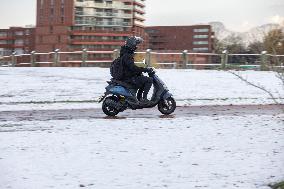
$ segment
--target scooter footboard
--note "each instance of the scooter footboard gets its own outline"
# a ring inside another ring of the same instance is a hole
[[[114,86],[110,88],[109,91],[111,93],[117,95],[126,96],[124,97],[129,97],[133,96],[129,90],[124,87],[120,86]]]

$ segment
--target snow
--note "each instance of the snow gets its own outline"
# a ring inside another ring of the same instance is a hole
[[[64,109],[69,108],[91,108],[101,106],[95,103],[88,103],[98,99],[105,91],[106,81],[110,79],[109,73],[109,69],[97,68],[0,68],[0,79],[1,83],[0,88],[0,110],[27,109],[45,109],[60,108]],[[178,105],[182,106],[193,105],[225,105],[232,104],[236,105],[243,104],[270,104],[274,103],[267,94],[260,90],[250,86],[240,80],[230,73],[224,71],[192,70],[158,70],[158,74],[166,83],[176,99]],[[260,84],[268,89],[277,97],[284,97],[284,91],[279,80],[272,71],[270,72],[244,71],[239,73],[256,84]]]
[[[204,188],[214,189],[227,188],[234,189],[238,188],[247,189],[269,189],[268,184],[284,180],[283,174],[284,170],[284,114],[275,113],[274,115],[248,115],[240,114],[224,116],[219,115],[209,116],[196,115],[191,117],[181,116],[166,118],[153,117],[149,118],[134,118],[120,117],[121,119],[94,118],[40,121],[0,121],[0,189],[46,189],[50,188],[71,189],[79,188],[106,189],[160,188],[179,189]],[[101,104],[95,103],[96,99],[104,93],[106,82],[109,78],[109,70],[101,68],[0,68],[0,112],[18,110],[54,110],[99,108]],[[259,104],[269,104],[273,103],[267,94],[246,84],[228,72],[222,71],[196,70],[158,70],[158,74],[166,83],[180,106],[198,105]],[[276,96],[284,97],[283,87],[273,72],[244,71],[239,73],[252,82],[261,84],[272,92]]]
[[[30,189],[47,188],[71,189],[80,187],[105,189],[162,188],[178,189],[193,188],[204,188],[217,189],[221,188],[268,189],[267,184],[283,179],[284,165],[284,158],[283,115],[273,116],[231,116],[197,117],[169,119],[118,119],[114,120],[104,119],[45,121],[2,122],[0,126],[0,188]]]

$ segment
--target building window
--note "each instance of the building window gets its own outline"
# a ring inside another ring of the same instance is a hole
[[[53,26],[50,26],[49,28],[50,30],[51,35],[53,32]]]
[[[40,0],[40,8],[43,9],[44,0]]]
[[[25,45],[28,45],[30,43],[29,39],[25,39]]]
[[[208,51],[210,49],[206,48],[193,48],[193,51]]]
[[[38,43],[43,43],[43,36],[38,36],[38,40],[37,38]]]
[[[194,29],[194,32],[209,32],[209,29],[208,28],[205,28],[201,29]]]
[[[198,39],[203,39],[208,38],[208,35],[194,35],[193,38]]]
[[[54,0],[51,0],[50,3],[50,19],[49,17],[50,21],[53,21],[55,10],[54,12],[54,7],[55,3],[54,5]]]
[[[63,18],[65,17],[61,17],[61,23],[63,24],[65,19]]]
[[[50,12],[49,21],[52,22],[54,18],[54,9],[53,6],[50,10]]]
[[[23,45],[24,43],[24,41],[19,39],[18,41],[18,39],[16,40],[15,40],[14,44],[17,45]]]
[[[208,41],[194,41],[193,44],[196,45],[207,45],[208,43]]]
[[[0,32],[0,37],[6,37],[7,36],[7,32]]]
[[[15,34],[17,36],[23,36],[24,34],[24,32],[22,31],[16,31]]]
[[[146,29],[146,32],[150,34],[157,33],[158,33],[158,31],[153,29]]]
[[[9,43],[5,40],[0,40],[0,44],[7,44]]]
[[[65,12],[64,7],[64,0],[61,0],[61,16],[64,16]]]
[[[13,51],[17,54],[24,54],[24,49],[20,48],[17,48]]]
[[[30,30],[27,29],[25,32],[25,35],[30,35]]]

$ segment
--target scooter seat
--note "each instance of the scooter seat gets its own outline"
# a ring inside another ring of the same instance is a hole
[[[112,80],[107,83],[112,84],[119,85],[125,87],[129,89],[134,89],[136,88],[132,85],[125,82],[113,79],[110,79]]]

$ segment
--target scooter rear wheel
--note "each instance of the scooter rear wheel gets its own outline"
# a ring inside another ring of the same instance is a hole
[[[104,101],[102,105],[102,109],[105,114],[109,116],[115,116],[119,113],[119,109],[118,111],[114,106],[112,106],[113,103],[117,103],[118,102],[118,98],[111,96],[113,97],[107,97]]]
[[[158,106],[158,110],[163,114],[168,115],[174,112],[176,108],[176,102],[174,98],[170,97],[165,100],[163,100],[159,101]]]

